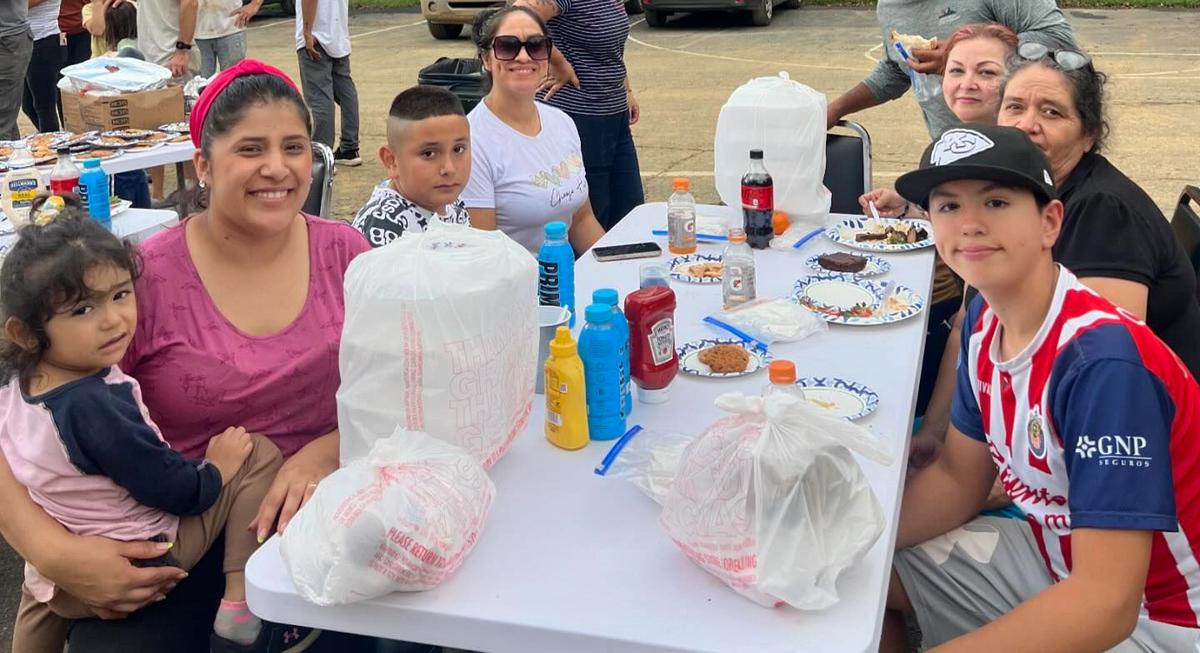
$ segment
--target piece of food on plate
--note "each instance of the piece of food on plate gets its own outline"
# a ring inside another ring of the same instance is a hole
[[[706,279],[711,278],[721,278],[723,271],[723,265],[719,262],[703,262],[690,265],[685,268],[688,274],[693,277]]]
[[[10,146],[4,145],[0,145],[0,158],[7,158],[11,156],[14,152],[14,148]]]
[[[862,271],[866,267],[868,260],[866,257],[856,255],[848,253],[839,252],[819,256],[817,262],[822,268],[833,271],[844,272],[857,272]]]
[[[171,138],[167,141],[171,144],[177,144],[189,142],[191,141],[190,134],[184,133]]]
[[[124,139],[116,136],[100,136],[92,140],[93,143],[109,148],[122,147],[127,145],[129,142]]]
[[[928,39],[918,35],[901,34],[894,29],[890,31],[889,36],[893,43],[899,42],[903,45],[905,49],[911,53],[915,49],[932,49],[936,47],[938,42],[937,38]]]
[[[114,157],[118,151],[110,149],[93,149],[88,152],[81,153],[75,156],[75,159],[81,161],[93,158],[98,159],[105,159]]]
[[[705,364],[715,373],[738,373],[743,372],[749,367],[750,355],[743,346],[731,344],[723,344],[710,347],[699,352],[698,357],[701,363]]]
[[[143,142],[147,142],[151,143],[165,141],[171,138],[172,134],[159,131],[149,132],[143,139]]]
[[[886,240],[888,236],[888,232],[858,231],[855,235],[856,242],[873,241],[881,241]]]

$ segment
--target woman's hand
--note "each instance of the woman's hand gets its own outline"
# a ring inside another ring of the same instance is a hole
[[[640,118],[640,107],[633,93],[632,89],[627,89],[627,95],[630,117],[630,126],[636,125]]]
[[[337,431],[314,440],[284,462],[266,495],[254,520],[248,527],[255,532],[260,543],[269,536],[272,525],[278,523],[277,532],[282,534],[296,513],[311,497],[319,481],[337,469],[339,437]]]
[[[894,190],[881,188],[872,190],[860,196],[859,202],[864,214],[873,218],[869,204],[873,202],[881,217],[895,218],[903,216],[908,207],[909,203]]]
[[[551,57],[548,75],[541,85],[539,89],[545,91],[545,101],[549,99],[568,83],[576,88],[580,88],[580,83],[572,65],[560,54],[556,57]],[[553,52],[558,53],[557,49]]]
[[[229,15],[235,17],[235,23],[237,27],[241,28],[245,27],[261,8],[262,0],[253,0],[253,1],[231,12]]]
[[[150,603],[161,600],[187,573],[181,569],[171,566],[140,568],[131,565],[130,560],[158,558],[166,553],[172,544],[152,542],[121,542],[101,537],[70,536],[61,540],[63,548],[38,570],[68,593],[78,598],[95,611],[100,617],[108,619],[122,618]]]

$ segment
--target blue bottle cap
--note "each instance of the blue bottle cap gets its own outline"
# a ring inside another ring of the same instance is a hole
[[[83,161],[84,169],[91,168],[100,168],[100,160],[97,158],[90,158]]]
[[[561,239],[565,237],[567,232],[567,225],[561,221],[554,221],[545,225],[544,229],[546,237],[552,239]]]
[[[610,322],[613,317],[612,306],[605,304],[590,304],[585,311],[585,318],[588,323],[603,323]]]
[[[602,288],[594,290],[593,295],[593,302],[600,304],[604,304],[610,306],[616,306],[618,302],[618,294],[616,290],[611,288]]]

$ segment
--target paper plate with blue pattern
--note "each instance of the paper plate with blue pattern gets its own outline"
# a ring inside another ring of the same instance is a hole
[[[756,349],[750,344],[735,338],[719,338],[693,341],[677,347],[680,371],[697,376],[711,378],[734,378],[752,374],[766,367],[773,359],[767,352]],[[716,372],[706,363],[701,360],[701,354],[707,350],[722,345],[729,345],[741,348],[748,354],[748,360],[744,370],[727,372]]]
[[[825,376],[821,377],[806,377],[798,379],[796,384],[804,391],[805,397],[810,403],[835,415],[850,420],[858,420],[874,412],[878,407],[880,399],[877,393],[866,385],[836,377]]]
[[[880,325],[902,321],[921,313],[925,306],[925,299],[911,289],[904,286],[898,286],[895,293],[882,306],[886,287],[879,282],[844,273],[818,273],[797,281],[793,292],[796,301],[830,323],[857,326]]]
[[[672,278],[683,282],[701,284],[720,284],[722,280],[722,257],[718,255],[697,254],[674,257],[669,263],[668,267]]]
[[[911,219],[890,219],[852,218],[843,220],[828,228],[825,233],[830,240],[848,247],[866,251],[892,253],[914,251],[933,246],[932,227],[928,221]],[[910,234],[915,240],[910,241]]]

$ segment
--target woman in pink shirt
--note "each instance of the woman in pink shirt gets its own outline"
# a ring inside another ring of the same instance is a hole
[[[337,468],[339,447],[335,395],[339,382],[337,357],[343,316],[342,275],[353,257],[370,247],[350,225],[300,213],[311,183],[311,123],[308,111],[290,79],[263,63],[246,59],[217,78],[192,110],[194,161],[201,185],[209,189],[209,208],[143,244],[144,271],[137,285],[140,321],[121,369],[140,381],[146,406],[173,448],[188,456],[202,452],[214,424],[240,424],[273,440],[286,459],[252,525],[260,540],[285,527],[322,478]],[[0,465],[0,532],[44,576],[92,606],[115,616],[136,613],[121,622],[81,622],[72,633],[71,651],[145,650],[208,651],[207,637],[195,638],[196,626],[213,620],[205,601],[177,597],[185,588],[166,593],[185,576],[175,568],[139,569],[129,559],[162,555],[152,543],[122,543],[70,535],[38,508],[14,480],[6,462]],[[273,650],[304,650],[290,626]],[[193,576],[202,575],[203,562],[193,570]]]

